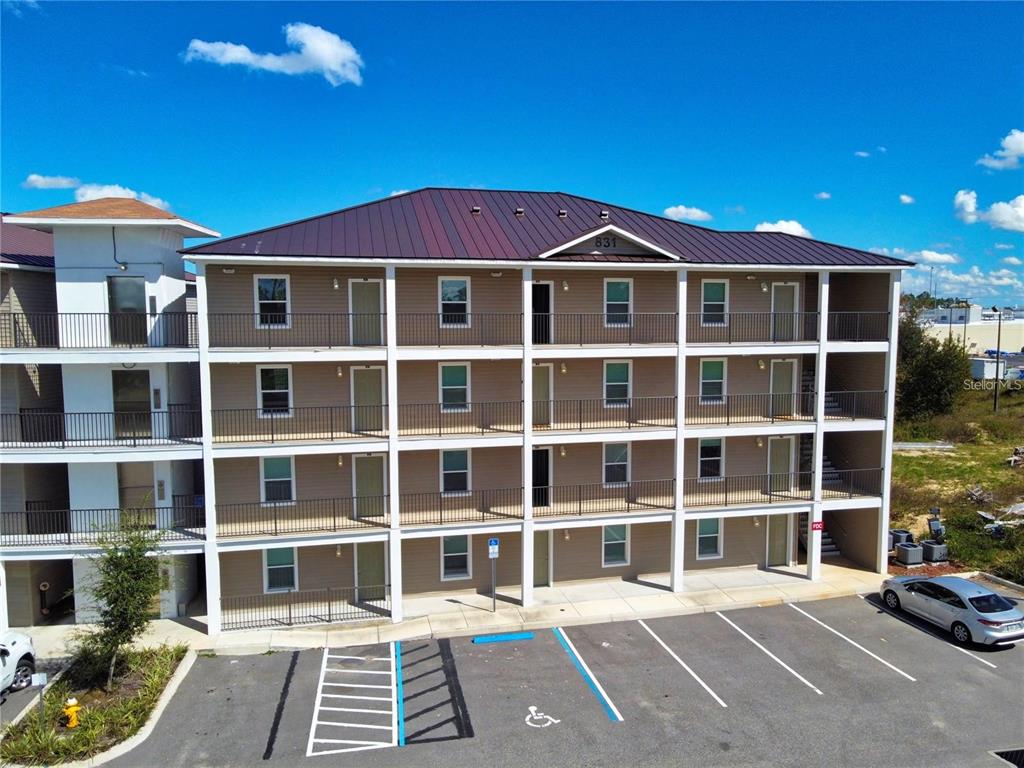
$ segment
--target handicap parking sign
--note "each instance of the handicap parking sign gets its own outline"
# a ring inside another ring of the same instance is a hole
[[[493,537],[488,539],[488,550],[489,558],[494,559],[498,558],[499,554],[499,538]]]

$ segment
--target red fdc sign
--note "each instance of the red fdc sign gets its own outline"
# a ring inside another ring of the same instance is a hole
[[[824,525],[823,521],[813,521],[810,528],[814,531],[824,531]]]

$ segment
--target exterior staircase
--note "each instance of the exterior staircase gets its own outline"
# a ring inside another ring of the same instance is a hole
[[[821,532],[821,554],[822,558],[829,557],[839,557],[841,553],[838,547],[826,529]],[[799,519],[799,542],[806,552],[808,546],[808,513],[802,513]]]
[[[841,484],[841,477],[827,456],[823,454],[822,459],[822,465],[820,469],[822,476],[822,483],[823,489]],[[808,469],[804,471],[813,471],[813,439],[808,439],[800,441],[800,466]]]
[[[839,401],[832,394],[825,392],[819,393],[824,399],[824,412],[826,417],[837,415],[841,415],[842,411]],[[801,385],[803,393],[815,393],[815,378],[814,371],[810,369],[804,369],[802,373]]]

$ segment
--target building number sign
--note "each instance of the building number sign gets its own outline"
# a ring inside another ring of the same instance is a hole
[[[597,248],[612,248],[617,247],[617,237],[599,236],[595,238],[594,245]]]

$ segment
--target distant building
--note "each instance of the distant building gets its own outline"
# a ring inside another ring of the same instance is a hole
[[[944,325],[969,323],[982,321],[983,311],[981,305],[972,304],[966,307],[937,308],[925,310],[920,314],[919,324],[940,324]]]

